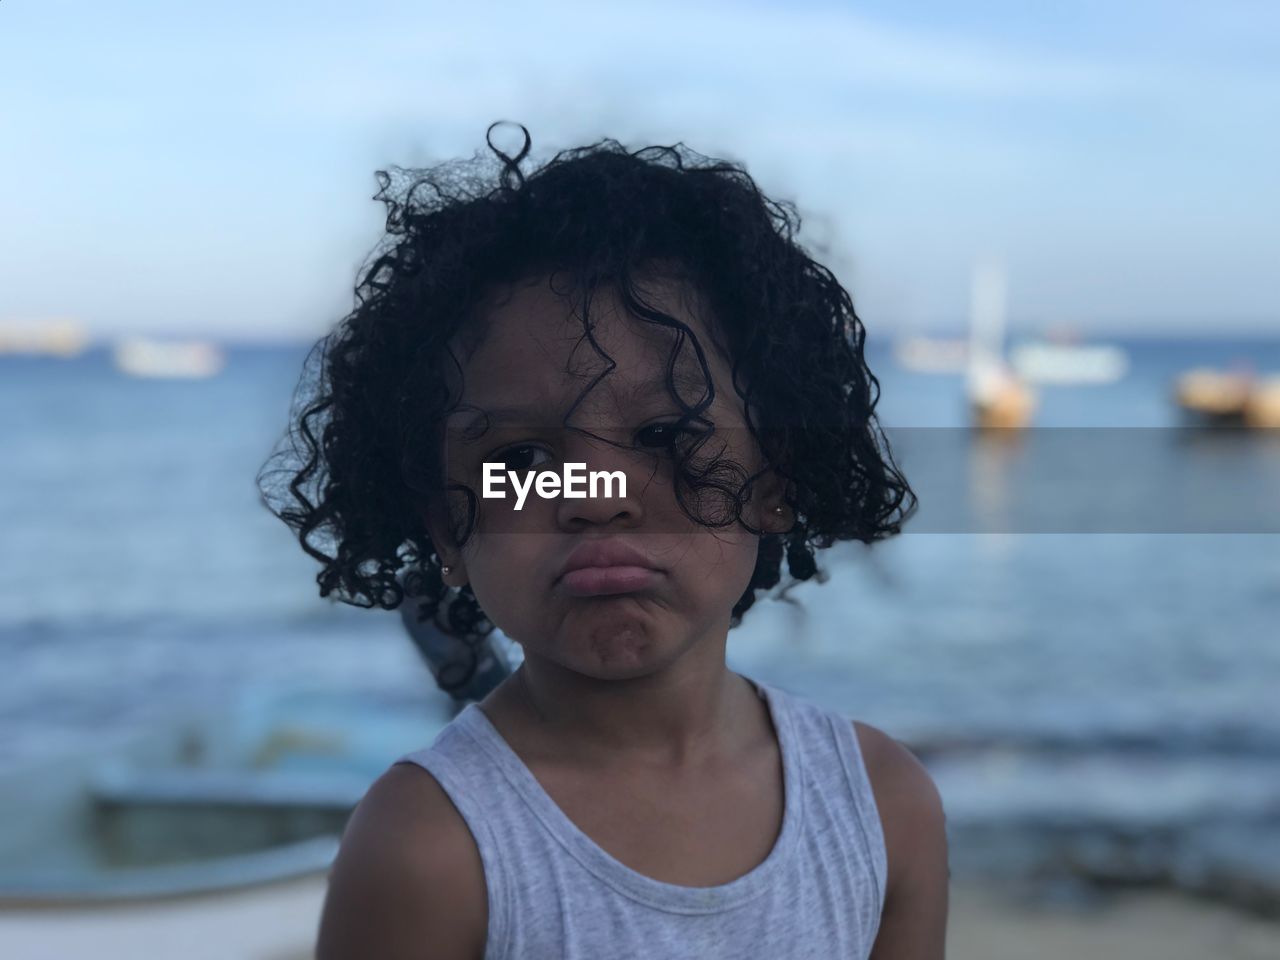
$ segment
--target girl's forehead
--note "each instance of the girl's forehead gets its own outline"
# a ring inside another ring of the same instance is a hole
[[[611,287],[598,287],[589,301],[590,337],[582,320],[583,303],[552,291],[545,281],[514,286],[506,297],[483,305],[478,319],[483,333],[463,364],[468,382],[502,384],[562,382],[567,379],[589,382],[608,370],[607,380],[641,383],[664,375],[679,344],[674,369],[678,383],[694,377],[705,386],[697,351],[688,333],[635,316],[626,310]],[[702,318],[674,284],[648,283],[644,288],[644,301],[687,326],[706,360],[711,374],[719,380],[722,359]]]
[[[710,386],[716,395],[708,414],[732,417],[736,406],[729,360],[715,343],[698,311],[677,291],[645,286],[644,301],[688,326],[691,334],[629,315],[611,291],[602,290],[593,296],[589,307],[591,334],[588,340],[577,306],[541,284],[516,287],[483,316],[484,336],[464,363],[462,389],[448,423],[467,430],[481,411],[490,424],[533,422],[553,410],[558,416],[576,405],[584,414],[593,410],[626,415],[670,405],[672,390],[689,407],[703,402]],[[707,367],[705,374],[699,359],[699,348]]]

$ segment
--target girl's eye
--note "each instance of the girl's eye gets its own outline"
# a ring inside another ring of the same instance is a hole
[[[700,436],[704,431],[681,426],[681,420],[672,422],[652,424],[638,431],[642,446],[670,451],[685,437],[691,438]],[[540,447],[530,444],[522,444],[503,449],[491,455],[488,461],[502,463],[506,470],[519,473],[529,471],[540,465],[535,462],[537,455],[541,454],[550,460],[551,455]]]
[[[493,455],[493,462],[503,463],[507,470],[519,473],[534,469],[535,463],[522,464],[532,455],[541,454],[549,456],[545,450],[532,445],[520,445],[507,448]]]
[[[650,440],[642,443],[642,445],[651,447],[669,449],[673,448],[682,437],[694,437],[700,435],[699,431],[680,426],[679,420],[672,422],[653,424],[641,429],[636,436],[647,436]]]

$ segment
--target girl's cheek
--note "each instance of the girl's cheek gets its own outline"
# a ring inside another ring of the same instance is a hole
[[[555,501],[540,498],[531,492],[518,510],[514,495],[497,498],[479,500],[481,515],[479,529],[488,534],[522,534],[522,542],[538,532],[548,533],[555,522]],[[521,541],[515,541],[508,544],[514,553],[526,553]]]

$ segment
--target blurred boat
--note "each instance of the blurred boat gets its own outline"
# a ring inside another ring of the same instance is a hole
[[[347,818],[372,781],[401,753],[427,746],[452,715],[454,707],[442,694],[400,703],[384,695],[317,689],[247,694],[233,711],[194,715],[143,736],[106,756],[51,761],[6,775],[0,786],[0,905],[82,906],[92,902],[199,896],[326,871],[333,860]]]
[[[1103,344],[1078,344],[1046,340],[1016,344],[1010,351],[1010,362],[1019,375],[1029,382],[1057,384],[1103,384],[1117,381],[1127,375],[1129,363],[1127,352],[1118,346]]]
[[[84,326],[73,319],[36,321],[0,321],[0,355],[42,355],[69,358],[77,356],[87,348],[90,339]]]
[[[1222,371],[1206,368],[1196,368],[1180,375],[1174,385],[1174,400],[1189,421],[1211,426],[1261,428],[1280,429],[1280,376],[1259,378],[1249,371]]]
[[[1029,424],[1037,405],[1036,393],[1004,359],[1005,296],[1006,282],[1003,266],[997,263],[979,264],[973,276],[970,334],[966,375],[966,390],[971,422],[980,429],[1021,429]]]
[[[169,341],[140,337],[119,340],[113,346],[113,361],[118,369],[130,376],[156,378],[205,378],[217,374],[225,364],[224,354],[216,344],[205,341]]]
[[[406,695],[320,688],[248,690],[232,709],[195,714],[143,736],[107,756],[55,761],[0,777],[0,866],[0,906],[32,905],[73,908],[100,901],[211,896],[218,892],[326,871],[334,858],[348,817],[370,785],[400,755],[427,746],[466,702],[481,699],[512,671],[498,631],[473,646],[451,639],[430,621],[418,622],[413,601],[400,606],[405,629],[442,689]]]
[[[968,394],[973,424],[982,429],[1021,429],[1029,424],[1037,406],[1037,399],[1031,388],[1002,366],[992,366],[971,371],[968,380]]]
[[[893,349],[895,361],[904,369],[920,373],[964,373],[968,360],[969,344],[965,339],[910,336],[895,341]]]

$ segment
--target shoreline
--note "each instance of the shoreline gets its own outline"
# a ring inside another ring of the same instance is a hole
[[[1088,902],[1031,902],[1020,899],[1008,886],[965,879],[952,882],[947,953],[948,960],[1075,960],[1083,956],[1112,957],[1127,960],[1271,960],[1280,954],[1280,924],[1234,907],[1171,890],[1136,889],[1107,892]]]
[[[1131,960],[1271,960],[1280,952],[1280,923],[1172,891],[1139,890],[1110,892],[1088,901],[1026,901],[1013,886],[964,877],[951,883],[947,955],[950,960],[1076,960],[1081,956],[1120,957]],[[114,903],[73,909],[36,906],[0,909],[0,955],[42,960],[85,954],[108,960],[141,957],[231,960],[310,960],[326,885],[326,874],[314,874],[294,880],[220,895],[128,904]]]

